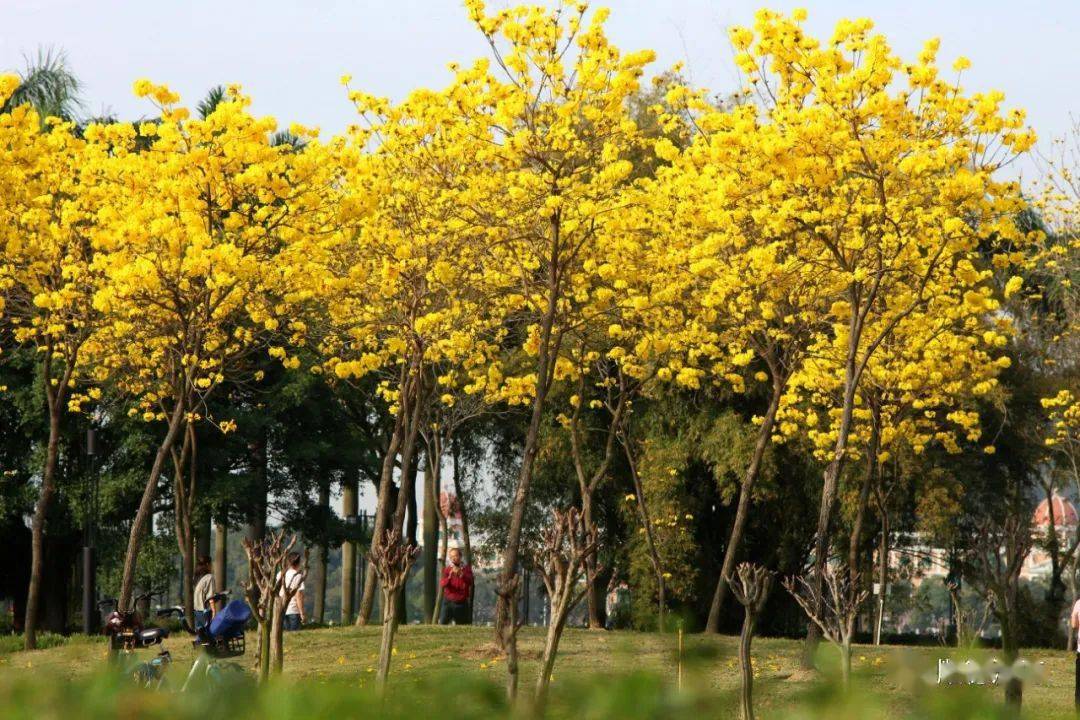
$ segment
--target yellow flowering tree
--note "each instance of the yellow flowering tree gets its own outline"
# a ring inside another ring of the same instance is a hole
[[[492,56],[466,70],[471,91],[454,110],[484,141],[474,158],[485,171],[469,177],[461,195],[462,214],[466,221],[486,230],[491,274],[504,289],[497,305],[518,327],[530,359],[528,371],[505,378],[501,395],[506,401],[530,406],[523,457],[510,515],[508,538],[503,553],[496,614],[496,639],[508,655],[508,693],[516,694],[518,670],[514,613],[519,581],[517,570],[525,510],[531,484],[542,419],[563,337],[589,292],[585,262],[594,261],[598,272],[613,272],[616,258],[607,253],[600,240],[607,222],[622,209],[622,191],[634,170],[628,156],[640,143],[640,133],[627,113],[627,101],[635,93],[645,66],[654,58],[651,50],[624,55],[609,43],[602,27],[608,13],[602,9],[587,19],[585,4],[555,8],[519,7],[488,14],[481,0],[468,0],[469,15],[491,45]]]
[[[479,172],[475,159],[483,145],[474,128],[462,123],[452,109],[469,100],[476,77],[465,74],[442,91],[419,90],[397,105],[355,90],[349,93],[364,122],[351,129],[349,146],[341,149],[343,180],[335,218],[336,232],[312,236],[297,248],[295,264],[313,284],[309,294],[320,299],[316,320],[321,370],[342,383],[372,377],[394,423],[382,459],[372,545],[373,554],[392,538],[402,541],[406,511],[413,496],[418,439],[426,426],[425,410],[438,403],[453,404],[458,391],[484,398],[488,385],[501,382],[494,352],[503,332],[500,314],[492,312],[485,231],[462,217],[461,183]],[[399,614],[383,606],[383,645],[376,680],[385,683]],[[372,610],[374,584],[366,588],[357,623],[366,623]],[[401,471],[396,504],[392,504],[395,470]],[[405,560],[409,553],[390,553],[386,556]],[[389,578],[375,574],[385,588]]]
[[[955,77],[944,79],[936,61],[938,41],[929,41],[914,62],[904,63],[868,20],[842,21],[826,43],[810,36],[802,28],[805,11],[786,16],[761,10],[752,29],[738,28],[731,32],[739,66],[763,102],[752,131],[763,134],[761,150],[776,157],[774,182],[779,202],[765,209],[774,222],[804,228],[807,239],[799,253],[820,272],[821,287],[834,298],[828,313],[829,329],[816,334],[809,347],[814,356],[839,357],[839,364],[804,363],[792,381],[796,387],[816,387],[821,372],[838,372],[836,418],[826,431],[831,445],[824,476],[815,547],[815,587],[820,591],[840,473],[846,457],[859,388],[870,360],[906,319],[943,307],[968,316],[992,312],[997,304],[989,287],[964,280],[976,261],[980,243],[998,247],[1023,243],[1024,238],[1013,219],[1023,206],[1016,183],[997,180],[996,172],[1035,142],[1021,111],[1003,112],[1000,92],[966,94],[958,82],[966,61],[958,61]],[[996,260],[1006,266],[1010,256],[1000,252]]]
[[[224,432],[232,428],[229,419],[205,417],[206,398],[223,383],[253,381],[251,355],[261,350],[294,367],[300,363],[272,339],[283,337],[294,345],[303,344],[304,323],[289,314],[290,303],[303,298],[293,293],[289,265],[277,262],[282,251],[300,237],[321,230],[321,208],[334,177],[313,143],[302,153],[271,143],[275,120],[251,116],[248,101],[237,88],[204,119],[191,119],[174,92],[141,80],[134,85],[137,96],[150,97],[161,111],[160,122],[91,126],[85,131],[88,142],[101,148],[101,181],[112,185],[111,201],[97,211],[93,267],[105,277],[93,303],[104,319],[87,344],[95,380],[106,381],[131,403],[130,414],[166,424],[130,534],[119,601],[122,608],[131,601],[138,555],[165,462],[173,456],[178,481],[194,450],[195,422],[212,421]],[[188,584],[184,605],[189,607],[192,554],[189,513],[186,521],[177,521]],[[189,484],[174,489],[180,496],[177,510],[189,509],[196,490],[194,473]],[[304,139],[313,139],[303,128],[295,128]]]
[[[1080,487],[1080,400],[1071,390],[1063,389],[1053,396],[1041,399],[1041,403],[1047,415],[1048,425],[1044,438],[1045,446],[1062,458],[1072,477],[1076,487]]]
[[[1052,470],[1061,466],[1076,488],[1080,488],[1080,445],[1078,441],[1080,422],[1080,405],[1077,400],[1080,350],[1080,200],[1080,120],[1075,120],[1067,136],[1055,139],[1040,155],[1042,173],[1040,193],[1035,207],[1046,231],[1027,265],[1028,274],[1015,302],[1009,308],[1020,317],[1019,324],[1035,362],[1057,391],[1041,399],[1047,422],[1040,434],[1050,455]],[[1079,534],[1066,546],[1064,562],[1058,565],[1057,535],[1047,537],[1054,567],[1064,569],[1075,565]],[[1051,495],[1055,475],[1051,472],[1046,490]]]
[[[44,565],[44,541],[46,518],[55,493],[62,419],[71,404],[76,411],[80,401],[72,396],[80,367],[80,353],[97,320],[91,300],[99,278],[91,268],[92,256],[89,240],[97,188],[87,166],[85,143],[77,137],[71,123],[52,118],[42,119],[30,105],[18,105],[0,115],[0,281],[0,334],[13,344],[35,350],[48,418],[48,436],[41,473],[41,486],[32,521],[31,568],[25,619],[25,648],[35,649],[40,587]],[[0,108],[19,81],[17,77],[0,77]]]
[[[670,160],[641,191],[646,200],[637,206],[642,217],[635,221],[647,236],[665,280],[649,295],[665,309],[650,324],[661,331],[665,344],[681,349],[659,374],[689,388],[712,382],[742,392],[761,384],[767,388],[764,414],[753,419],[759,429],[740,484],[737,505],[707,623],[707,630],[715,633],[743,534],[755,487],[790,378],[800,367],[813,331],[821,327],[829,289],[801,249],[808,241],[804,226],[779,219],[770,209],[786,201],[784,185],[774,184],[777,134],[772,127],[759,125],[759,109],[744,103],[728,109],[712,107],[679,85],[667,93],[672,106],[693,118],[694,137],[682,152],[664,138],[657,143],[657,154]],[[686,124],[678,113],[665,115],[664,122],[671,125]]]

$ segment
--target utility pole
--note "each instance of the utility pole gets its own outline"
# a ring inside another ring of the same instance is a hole
[[[87,429],[86,440],[86,448],[89,478],[86,514],[84,521],[84,541],[82,551],[83,591],[82,613],[83,621],[83,633],[87,635],[96,634],[100,629],[100,618],[97,610],[96,597],[96,571],[95,540],[98,506],[99,481],[96,462],[97,450],[95,429],[92,425]]]

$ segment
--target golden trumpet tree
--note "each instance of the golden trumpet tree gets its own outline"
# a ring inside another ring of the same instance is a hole
[[[293,268],[281,261],[282,251],[302,237],[323,231],[325,201],[336,178],[319,145],[311,141],[302,152],[272,144],[276,121],[250,115],[247,100],[236,87],[205,119],[192,119],[171,90],[142,80],[135,84],[136,95],[150,97],[161,112],[160,122],[91,126],[85,131],[88,142],[102,147],[101,182],[109,183],[111,201],[99,209],[93,241],[95,270],[105,277],[92,302],[104,319],[87,344],[95,379],[106,380],[131,403],[130,414],[166,424],[130,534],[119,602],[125,608],[132,596],[138,554],[164,463],[175,452],[181,455],[194,451],[194,423],[207,420],[228,432],[232,421],[205,417],[205,398],[224,382],[252,381],[251,354],[266,351],[294,368],[300,360],[285,353],[284,340],[303,345],[306,325],[290,313],[290,306],[305,299],[292,281]],[[191,563],[191,543],[179,538],[189,572]],[[314,133],[295,126],[293,131],[306,140],[314,140]],[[175,491],[192,497],[196,491],[193,482]],[[187,460],[177,455],[178,468]]]
[[[810,355],[839,356],[839,364],[803,363],[791,381],[797,388],[820,385],[820,373],[835,373],[838,378],[837,421],[826,429],[829,444],[815,544],[816,581],[819,593],[840,471],[846,458],[856,400],[868,364],[881,346],[906,319],[933,311],[975,315],[992,312],[997,304],[988,287],[967,281],[981,245],[1001,248],[1023,244],[1025,237],[1013,220],[1023,206],[1017,184],[997,179],[998,171],[1035,142],[1021,111],[1003,111],[1001,92],[968,94],[958,83],[967,60],[956,61],[954,75],[946,79],[937,64],[938,41],[930,40],[914,62],[903,62],[868,20],[842,21],[824,43],[804,32],[804,10],[788,16],[761,10],[752,29],[736,28],[730,33],[749,92],[756,91],[761,101],[760,113],[746,130],[760,138],[759,152],[774,158],[773,187],[778,201],[758,211],[774,225],[803,228],[807,238],[798,251],[804,262],[817,269],[822,296],[832,301],[825,315],[829,328],[817,331],[809,347]],[[1011,258],[1002,251],[995,260],[1005,266]]]
[[[95,184],[85,143],[76,136],[72,124],[53,118],[42,119],[30,105],[20,105],[0,115],[0,331],[5,342],[35,350],[48,418],[48,437],[41,474],[41,485],[32,520],[31,567],[25,618],[25,648],[35,649],[40,587],[44,564],[44,541],[46,517],[55,493],[62,419],[70,403],[78,410],[79,400],[71,398],[80,368],[80,353],[97,320],[92,300],[99,278],[92,268],[92,253],[89,238],[99,188]],[[0,107],[18,83],[17,78],[0,77]]]
[[[768,209],[786,202],[784,185],[774,183],[778,149],[766,150],[777,140],[771,128],[760,125],[759,108],[744,103],[728,109],[712,107],[680,86],[668,92],[669,101],[692,119],[695,132],[689,145],[681,151],[663,138],[657,144],[657,154],[669,161],[641,191],[646,200],[637,206],[642,217],[636,221],[647,236],[663,279],[649,297],[662,299],[663,313],[651,323],[662,330],[665,343],[679,347],[682,364],[661,369],[661,374],[690,387],[712,382],[743,392],[762,384],[767,387],[765,413],[753,419],[758,426],[757,437],[740,485],[736,511],[706,627],[715,633],[749,512],[755,486],[788,383],[804,358],[813,332],[820,327],[823,310],[828,307],[821,271],[806,259],[801,249],[809,240],[804,226],[778,221]],[[683,123],[679,115],[668,115],[663,121],[673,126]]]
[[[349,93],[365,123],[351,129],[349,146],[342,149],[342,185],[335,222],[339,231],[313,237],[297,247],[297,262],[322,304],[316,318],[321,372],[348,383],[372,375],[395,423],[383,454],[373,537],[373,551],[390,538],[403,538],[406,509],[415,492],[413,485],[419,434],[425,425],[424,409],[430,402],[452,404],[458,391],[484,398],[487,387],[502,383],[495,350],[504,331],[500,314],[492,312],[493,278],[488,274],[486,230],[462,217],[462,184],[480,173],[476,157],[485,143],[450,110],[469,101],[476,74],[463,73],[444,91],[417,90],[399,105],[354,90]],[[399,616],[394,607],[383,607],[384,650],[389,653]],[[367,623],[372,610],[374,583],[366,588],[357,623]],[[391,506],[395,468],[402,478],[395,508]],[[383,682],[389,667],[389,656],[380,659],[379,682]],[[389,577],[378,577],[385,587]]]
[[[1072,391],[1065,388],[1053,396],[1040,400],[1048,418],[1048,427],[1044,437],[1045,446],[1064,460],[1076,486],[1080,488],[1080,401]]]
[[[489,276],[502,290],[495,305],[519,331],[530,360],[528,370],[505,378],[499,395],[507,401],[531,407],[498,588],[496,640],[508,653],[508,694],[516,694],[518,672],[515,617],[522,525],[533,473],[541,422],[563,338],[591,291],[585,262],[593,260],[597,273],[613,271],[617,259],[603,246],[604,227],[624,208],[622,192],[634,170],[629,156],[641,143],[641,134],[626,109],[646,65],[654,58],[651,51],[623,54],[607,40],[603,27],[608,12],[600,9],[589,17],[584,3],[552,9],[519,6],[489,15],[482,0],[469,0],[466,5],[473,21],[490,43],[491,57],[475,64],[458,78],[469,90],[445,111],[458,116],[479,138],[474,159],[481,171],[467,178],[460,194],[461,217],[485,232]]]
[[[854,460],[861,455],[866,467],[860,482],[847,491],[843,505],[850,521],[847,564],[858,571],[863,536],[871,495],[876,496],[880,522],[876,639],[880,640],[880,629],[888,578],[890,527],[886,498],[890,491],[883,472],[893,457],[907,454],[922,455],[929,445],[940,445],[949,453],[961,453],[963,443],[970,447],[982,437],[977,403],[997,402],[1002,392],[996,376],[1011,363],[1003,350],[1012,331],[1005,318],[969,317],[956,327],[943,316],[914,316],[883,344],[868,365],[855,409],[849,455]],[[790,410],[790,417],[800,417],[805,428],[812,417],[814,425],[822,422],[819,417],[836,417],[835,408],[826,404],[837,395],[826,392],[812,395],[827,405],[806,405]],[[824,458],[829,445],[812,450]],[[982,451],[994,452],[989,445]]]

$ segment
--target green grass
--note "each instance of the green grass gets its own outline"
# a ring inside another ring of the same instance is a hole
[[[491,629],[410,626],[400,629],[391,677],[391,689],[452,683],[473,686],[503,683],[506,665],[493,646]],[[612,678],[634,672],[645,673],[672,689],[677,683],[679,663],[675,636],[650,633],[606,632],[569,629],[565,634],[555,671],[554,688],[605,684]],[[914,676],[932,671],[937,659],[956,652],[942,648],[909,648],[857,646],[853,655],[860,701],[872,705],[879,717],[906,717],[923,713],[927,704],[963,693],[957,689],[920,687]],[[366,688],[372,686],[380,627],[310,629],[286,635],[285,682],[309,685],[339,681]],[[754,642],[756,706],[760,717],[790,717],[796,710],[821,701],[822,676],[799,671],[800,642],[762,637]],[[0,645],[0,681],[10,683],[32,678],[53,678],[76,682],[101,672],[105,665],[105,641],[100,638],[75,637],[55,647],[30,652],[12,651],[9,644]],[[737,638],[690,635],[683,640],[683,686],[735,716],[739,681],[736,657]],[[1025,653],[1027,660],[1044,663],[1044,677],[1026,690],[1024,700],[1025,718],[1072,718],[1073,656],[1065,651],[1038,650]],[[543,641],[543,629],[526,628],[521,631],[521,688],[531,693]],[[174,658],[173,676],[178,684],[194,656],[189,639],[180,633],[165,641]],[[837,666],[834,648],[823,644],[819,661],[826,677]],[[1001,688],[977,688],[973,696],[999,701]],[[254,649],[242,660],[250,665]]]

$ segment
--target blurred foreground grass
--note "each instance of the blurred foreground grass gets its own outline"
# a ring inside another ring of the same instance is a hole
[[[215,694],[133,691],[106,668],[103,639],[74,637],[54,647],[31,652],[13,651],[14,643],[0,644],[0,718],[122,718],[276,719],[378,717],[440,720],[507,717],[502,688],[506,667],[493,646],[491,629],[408,626],[399,635],[386,703],[375,699],[373,681],[379,627],[312,629],[286,635],[285,675],[274,685],[259,690],[249,681]],[[683,689],[676,688],[678,662],[674,635],[567,630],[556,668],[549,717],[604,719],[738,717],[737,638],[686,636],[683,655]],[[821,674],[806,674],[797,668],[801,642],[761,638],[755,642],[755,704],[760,718],[1003,718],[1001,688],[939,688],[926,685],[917,678],[932,671],[937,659],[956,654],[944,648],[857,647],[854,652],[855,691],[845,695],[829,678],[836,659],[832,647],[821,646]],[[1024,657],[1043,666],[1043,678],[1025,689],[1023,716],[1033,718],[1072,718],[1073,655],[1062,651],[1032,651]],[[530,696],[543,639],[541,628],[522,629],[522,693]],[[175,659],[169,677],[173,689],[180,686],[193,658],[190,642],[181,634],[165,640]],[[242,662],[249,667],[254,655],[253,645]]]

